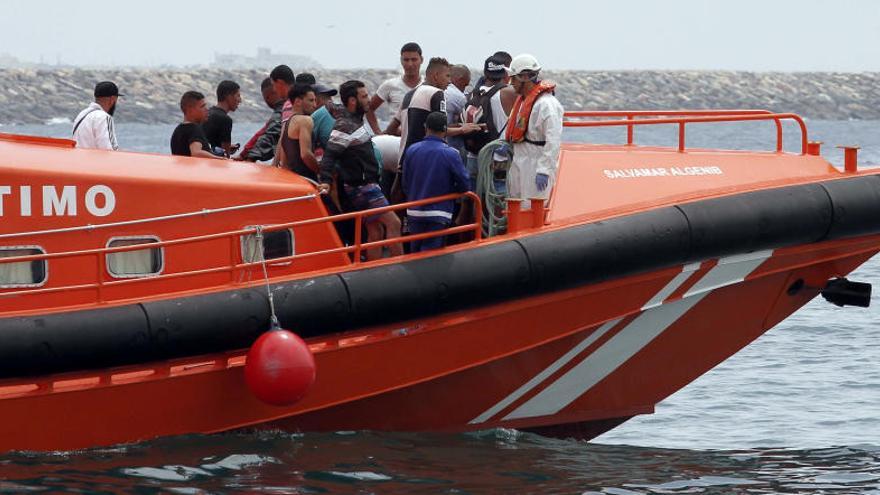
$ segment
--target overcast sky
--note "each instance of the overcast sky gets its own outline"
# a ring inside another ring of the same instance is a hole
[[[503,49],[512,53],[530,52],[550,69],[680,69],[880,71],[880,0],[664,0],[570,1],[537,0],[421,2],[417,0],[329,1],[153,0],[139,3],[122,0],[87,0],[42,2],[31,0],[3,0],[0,21],[0,51],[31,62],[102,65],[210,64],[215,52],[253,54],[260,45],[277,52],[308,55],[329,68],[396,67],[400,45],[409,40],[420,42],[427,56],[444,56],[452,62],[477,66],[492,51]]]

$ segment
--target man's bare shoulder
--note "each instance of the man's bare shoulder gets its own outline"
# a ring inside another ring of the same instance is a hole
[[[291,117],[291,125],[294,129],[304,127],[311,129],[313,126],[313,119],[308,115],[295,115]]]

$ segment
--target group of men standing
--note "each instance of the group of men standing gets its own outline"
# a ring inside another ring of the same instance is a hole
[[[512,153],[507,179],[507,196],[517,199],[548,198],[554,183],[562,129],[563,108],[554,95],[555,85],[540,78],[541,65],[528,53],[514,57],[501,51],[485,59],[482,76],[470,92],[470,71],[464,65],[452,65],[440,56],[430,59],[421,78],[422,50],[417,43],[407,43],[399,51],[403,74],[383,82],[372,97],[363,81],[347,80],[338,90],[319,84],[311,74],[295,74],[285,65],[275,67],[261,85],[264,102],[274,112],[263,127],[236,153],[240,145],[231,143],[232,113],[241,104],[240,85],[225,80],[217,86],[217,105],[208,109],[203,93],[186,91],[179,102],[184,117],[171,136],[172,154],[251,161],[268,161],[315,181],[321,192],[335,191],[336,202],[325,201],[330,209],[365,210],[389,205],[389,198],[413,201],[475,189],[478,151],[489,142],[501,138],[510,144],[499,151]],[[118,149],[112,118],[119,92],[113,82],[102,82],[95,87],[95,101],[75,119],[73,133],[79,147]],[[434,231],[448,227],[453,219],[454,202],[446,201],[407,209],[407,229],[412,235]],[[365,218],[368,241],[401,236],[401,220],[392,211]],[[411,243],[413,252],[442,246],[442,236]],[[375,111],[387,104],[391,118],[385,129],[381,129]],[[389,148],[385,137],[399,136],[398,149]],[[389,249],[392,256],[403,252],[399,244]],[[369,258],[381,256],[381,249],[367,252]],[[340,103],[332,101],[338,93]]]

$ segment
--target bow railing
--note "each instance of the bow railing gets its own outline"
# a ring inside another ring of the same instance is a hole
[[[565,112],[564,127],[604,127],[625,126],[627,130],[627,145],[634,146],[634,130],[636,126],[659,125],[678,125],[678,151],[685,152],[686,128],[687,124],[731,122],[771,121],[775,123],[776,137],[776,153],[784,150],[782,121],[791,120],[799,126],[801,134],[801,154],[807,154],[809,142],[805,123],[800,116],[790,113],[774,113],[767,110],[689,110],[667,111],[573,111]],[[594,120],[597,119],[606,119],[620,117],[616,120]]]

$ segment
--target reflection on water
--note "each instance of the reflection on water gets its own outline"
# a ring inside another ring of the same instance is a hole
[[[353,433],[290,435],[283,433],[237,434],[181,437],[110,449],[44,455],[18,453],[5,455],[0,462],[0,492],[17,492],[58,490],[96,492],[232,493],[250,491],[265,493],[574,493],[597,494],[707,493],[867,493],[880,487],[880,447],[864,446],[807,450],[763,449],[720,451],[679,450],[607,445],[547,438],[505,430],[460,435]]]

